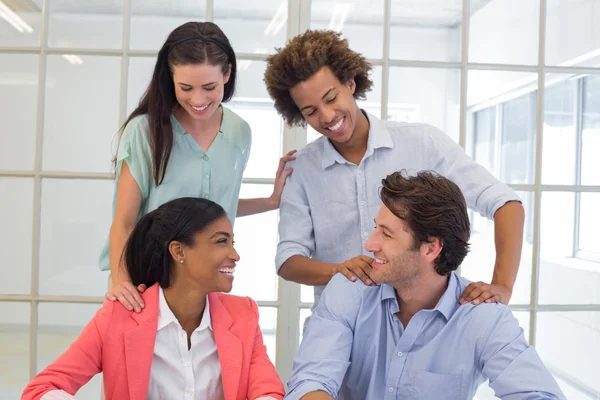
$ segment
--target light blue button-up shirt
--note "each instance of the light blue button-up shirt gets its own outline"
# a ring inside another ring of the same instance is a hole
[[[302,343],[295,357],[286,399],[300,399],[307,393],[320,390],[340,400],[471,399],[482,382],[489,378],[490,386],[501,399],[565,399],[554,379],[545,367],[534,348],[529,346],[517,321],[505,305],[493,303],[459,305],[458,298],[470,282],[452,272],[447,289],[433,310],[422,310],[416,313],[405,328],[395,314],[399,311],[395,290],[390,285],[366,286],[359,280],[353,283],[340,274],[335,275],[326,288],[308,323]]]
[[[287,178],[280,205],[279,241],[276,257],[277,272],[286,260],[295,255],[310,257],[326,263],[339,263],[362,254],[373,256],[365,250],[366,242],[374,228],[374,219],[378,212],[381,204],[379,195],[382,179],[394,172],[405,168],[410,173],[416,173],[422,170],[432,170],[450,179],[460,187],[470,208],[491,219],[499,208],[509,201],[519,199],[515,192],[493,177],[489,172],[466,155],[462,148],[440,130],[429,125],[383,121],[367,113],[370,126],[366,152],[359,165],[352,164],[341,156],[326,137],[322,137],[304,147],[295,154],[296,160],[288,163],[295,171]],[[315,304],[318,302],[323,286],[315,286]]]

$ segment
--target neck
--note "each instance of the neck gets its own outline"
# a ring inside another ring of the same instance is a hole
[[[395,289],[398,300],[400,312],[399,317],[402,323],[406,326],[412,317],[418,312],[422,310],[430,310],[435,308],[448,286],[448,276],[438,275],[432,267],[430,271],[417,278],[417,280],[408,284],[402,282],[392,285]]]
[[[370,126],[369,121],[362,111],[357,107],[356,115],[357,114],[356,122],[352,136],[346,143],[338,143],[332,142],[335,149],[347,160],[356,164],[360,163],[366,151]]]
[[[167,304],[177,319],[184,330],[190,335],[200,324],[206,303],[207,292],[196,287],[191,287],[184,282],[178,285],[175,283],[163,290]]]

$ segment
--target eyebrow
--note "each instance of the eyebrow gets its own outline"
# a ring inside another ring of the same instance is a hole
[[[383,229],[387,230],[391,232],[392,232],[394,231],[387,226],[382,224],[378,224],[376,220],[374,219],[375,224]]]
[[[211,237],[211,239],[219,235],[224,236],[228,238],[232,236],[232,235],[227,232],[221,231],[214,233]]]
[[[322,100],[323,99],[329,95],[329,93],[335,89],[336,88],[332,87],[322,96]],[[315,107],[311,105],[309,105],[304,107],[299,111],[303,111],[308,108]]]
[[[203,84],[202,87],[206,87],[209,86],[214,85],[218,82],[211,82],[209,83]],[[191,85],[186,83],[180,82],[176,82],[180,85],[191,87],[193,86]]]

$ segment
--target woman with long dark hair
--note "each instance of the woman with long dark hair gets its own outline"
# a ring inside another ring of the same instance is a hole
[[[142,217],[128,238],[124,256],[127,271],[133,285],[145,284],[148,288],[142,295],[146,306],[139,314],[127,309],[120,303],[107,300],[78,338],[61,356],[36,376],[23,393],[23,400],[56,400],[73,399],[77,391],[95,375],[102,372],[106,400],[128,399],[132,400],[189,398],[193,399],[223,399],[228,400],[283,399],[284,388],[274,367],[267,355],[259,325],[258,307],[251,298],[222,294],[231,290],[236,266],[239,256],[234,247],[232,225],[223,208],[212,201],[196,197],[188,197],[170,201]]]
[[[284,169],[285,162],[294,159],[292,151],[280,159],[273,193],[269,198],[251,199],[239,199],[242,176],[248,160],[251,146],[251,133],[249,124],[221,103],[232,99],[235,89],[237,68],[235,54],[226,36],[217,25],[209,22],[189,22],[173,30],[160,50],[151,81],[137,108],[132,112],[122,127],[118,151],[115,160],[116,180],[112,226],[100,258],[100,269],[111,271],[112,285],[107,299],[118,300],[129,309],[139,312],[144,306],[140,294],[146,287],[135,288],[125,270],[121,256],[125,242],[140,217],[172,199],[186,196],[207,198],[221,205],[233,223],[236,216],[250,215],[278,208],[282,190],[291,169]]]

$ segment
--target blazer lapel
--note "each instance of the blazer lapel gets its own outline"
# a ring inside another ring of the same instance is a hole
[[[131,329],[125,332],[124,339],[125,357],[129,395],[129,400],[146,400],[152,362],[158,321],[158,285],[154,285],[147,289],[144,295],[145,307],[142,313],[132,313],[132,318],[136,321],[138,325]]]
[[[210,311],[221,368],[223,388],[225,400],[236,400],[238,392],[240,378],[242,366],[242,344],[238,337],[233,334],[230,329],[234,321],[216,293],[209,293]]]

